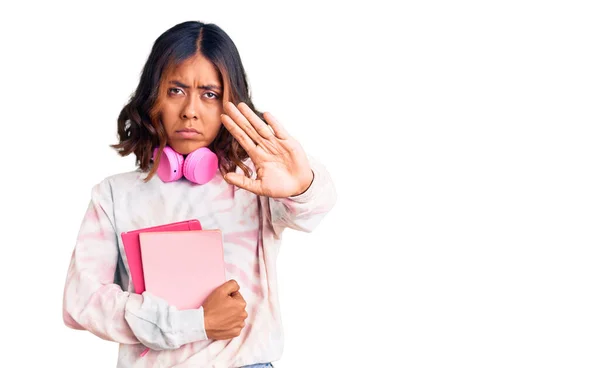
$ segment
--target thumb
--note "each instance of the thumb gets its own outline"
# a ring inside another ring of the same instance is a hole
[[[238,283],[233,279],[231,279],[222,285],[222,288],[226,295],[229,295],[238,291],[239,291],[240,288]]]
[[[259,180],[254,180],[249,178],[244,175],[237,173],[228,173],[223,177],[228,183],[249,191],[258,195],[262,195],[260,184]]]

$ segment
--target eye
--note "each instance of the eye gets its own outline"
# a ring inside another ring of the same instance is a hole
[[[210,92],[206,92],[205,95],[206,96],[210,99],[214,99],[218,98],[218,95],[214,94],[216,93]]]
[[[168,94],[179,94],[176,92],[182,92],[183,94],[183,91],[179,88],[169,88],[168,90]]]

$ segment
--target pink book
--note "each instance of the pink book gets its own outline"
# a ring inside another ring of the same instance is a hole
[[[143,268],[141,256],[139,234],[143,232],[172,231],[201,230],[202,228],[199,221],[195,219],[189,220],[134,230],[121,233],[121,237],[123,242],[125,252],[134,288],[134,292],[141,295],[145,290],[145,286]]]
[[[160,232],[152,232],[140,233],[140,243],[146,290],[152,294],[165,300],[171,305],[180,310],[199,308],[211,292],[225,282],[225,268],[222,235],[221,230],[196,230],[192,231]]]

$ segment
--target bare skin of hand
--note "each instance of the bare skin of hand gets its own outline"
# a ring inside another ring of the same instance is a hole
[[[245,321],[248,316],[246,309],[246,302],[239,292],[239,284],[234,280],[229,280],[211,293],[203,303],[205,330],[209,339],[218,340],[224,340],[233,338],[239,336],[245,325]]]
[[[263,115],[267,123],[263,122],[246,104],[241,103],[236,106],[230,102],[225,102],[224,107],[224,112],[221,116],[222,123],[245,150],[256,167],[257,179],[251,179],[237,173],[227,173],[224,178],[229,183],[259,195],[276,198],[295,196],[300,194],[307,190],[311,184],[314,177],[308,158],[300,144],[288,133],[272,114],[265,112]]]

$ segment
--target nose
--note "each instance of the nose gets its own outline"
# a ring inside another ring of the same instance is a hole
[[[181,118],[184,120],[189,120],[187,119],[193,120],[191,119],[196,120],[198,119],[199,111],[200,106],[199,108],[200,101],[197,101],[200,99],[194,98],[193,93],[191,97],[190,95],[186,100],[186,102],[183,107],[181,113]]]

